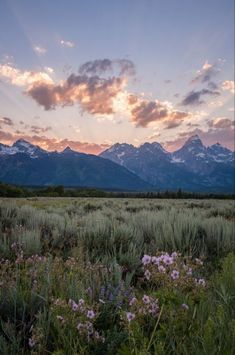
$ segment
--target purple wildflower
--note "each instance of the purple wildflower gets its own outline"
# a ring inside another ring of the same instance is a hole
[[[131,306],[135,304],[137,300],[134,296],[130,301],[129,304]]]
[[[128,321],[130,322],[131,321],[135,318],[135,314],[130,312],[126,312],[126,316]]]
[[[77,311],[78,307],[79,307],[77,303],[73,301],[72,305],[72,309],[74,312]]]
[[[168,266],[172,264],[173,264],[173,258],[168,255],[165,255],[163,259],[163,263],[164,261],[165,265],[169,265]]]
[[[143,303],[148,304],[150,303],[150,299],[149,296],[145,295],[144,295],[142,299]]]
[[[151,261],[151,256],[145,254],[142,259],[142,264],[145,265],[149,264]]]
[[[93,319],[95,316],[95,312],[92,310],[88,310],[87,313],[87,318]]]
[[[159,258],[155,256],[154,255],[151,259],[152,263],[156,265],[159,265]]]
[[[175,259],[178,257],[178,253],[177,252],[173,252],[171,255],[172,258]]]
[[[165,267],[161,265],[158,266],[158,271],[161,273],[165,273],[166,271]]]
[[[175,270],[173,270],[171,274],[171,278],[174,280],[178,279],[179,277],[179,271]]]

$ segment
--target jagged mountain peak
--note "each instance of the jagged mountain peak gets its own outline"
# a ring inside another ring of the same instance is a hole
[[[31,143],[24,139],[19,139],[13,143],[12,147],[16,147],[20,149],[26,149],[26,150],[30,148],[33,149],[44,150],[38,146]]]
[[[188,138],[186,142],[184,143],[183,147],[192,146],[192,145],[197,146],[203,146],[203,144],[199,136],[197,135],[198,134],[194,135]]]
[[[22,138],[21,138],[17,140],[13,143],[13,146],[24,145],[34,145],[24,139]]]
[[[74,152],[68,145],[61,153],[67,153]]]
[[[152,143],[147,142],[145,143],[141,145],[140,145],[139,149],[145,149],[147,148],[149,150],[160,151],[167,154],[169,153],[164,149],[160,143],[156,142],[152,142]]]
[[[114,149],[119,148],[123,148],[121,149],[128,148],[133,148],[135,147],[131,144],[125,143],[115,143],[112,147],[116,148]]]
[[[40,154],[44,154],[47,153],[47,152],[38,146],[31,143],[23,139],[19,139],[13,143],[12,146],[5,145],[1,145],[0,148],[0,154],[3,155],[13,155],[18,153],[22,153],[26,154],[32,158],[37,158]]]

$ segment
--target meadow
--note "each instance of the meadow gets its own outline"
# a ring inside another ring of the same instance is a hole
[[[233,200],[184,200],[113,198],[45,198],[34,197],[18,199],[0,199],[0,354],[52,354],[56,355],[87,354],[117,354],[122,355],[167,354],[231,354],[235,354],[235,205]]]

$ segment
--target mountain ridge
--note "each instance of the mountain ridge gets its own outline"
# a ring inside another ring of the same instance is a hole
[[[48,152],[36,146],[31,145],[28,141],[17,141],[11,147],[0,144],[0,181],[7,183],[29,186],[37,186],[60,185],[75,187],[81,187],[119,189],[130,191],[136,191],[149,190],[152,186],[127,169],[113,162],[94,155],[76,152],[68,148],[61,152]]]
[[[27,185],[36,185],[63,184],[67,186],[88,186],[95,187],[139,190],[144,189],[170,189],[174,190],[180,188],[190,191],[235,191],[234,160],[235,153],[218,143],[205,147],[198,135],[194,135],[185,142],[182,147],[173,152],[167,152],[159,142],[146,142],[138,147],[127,143],[117,143],[98,155],[88,154],[73,150],[69,146],[60,152],[54,151],[50,152],[23,139],[19,139],[10,146],[0,143],[0,180],[10,183],[19,183]]]
[[[234,191],[235,188],[234,183],[235,179],[234,172],[234,152],[217,143],[207,147],[203,145],[201,140],[197,134],[189,138],[179,149],[173,152],[167,152],[158,142],[149,143],[145,143],[137,147],[132,146],[127,149],[125,144],[114,145],[100,154],[104,158],[109,159],[127,168],[146,181],[162,189],[175,189],[178,187],[188,190],[228,190]]]

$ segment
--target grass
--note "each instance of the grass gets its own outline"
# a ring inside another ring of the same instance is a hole
[[[234,200],[184,200],[77,198],[29,198],[25,199],[0,199],[0,353],[7,354],[229,354],[235,354],[235,226],[234,219],[235,213]],[[177,257],[170,265],[160,262],[166,271],[160,272],[158,266],[153,263],[145,265],[141,261],[144,255],[157,256],[168,253],[170,259],[171,252],[177,252]],[[143,296],[149,297],[151,304],[144,304]],[[179,272],[179,278],[175,280],[172,276],[173,271]],[[90,319],[87,312],[92,311],[95,315]],[[156,312],[151,312],[150,305],[157,308]],[[136,298],[136,303],[130,306],[130,301]],[[128,320],[128,314],[134,315],[132,320]],[[191,268],[192,274],[185,274]]]

